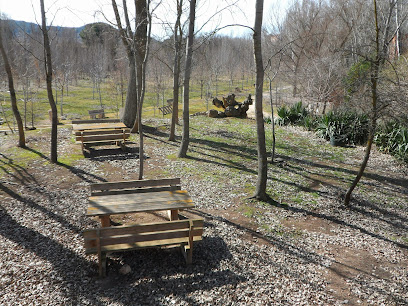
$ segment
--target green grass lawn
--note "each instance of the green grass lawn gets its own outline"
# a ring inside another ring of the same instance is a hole
[[[61,115],[61,101],[63,101],[63,105],[62,111],[68,122],[76,118],[89,118],[88,110],[99,109],[102,104],[108,117],[116,119],[119,115],[119,110],[122,106],[122,97],[117,91],[113,80],[107,79],[101,85],[101,101],[97,91],[93,89],[93,85],[91,79],[83,79],[68,86],[68,91],[64,88],[64,95],[62,98],[60,89],[53,88],[54,98],[56,100],[59,118]],[[23,100],[24,95],[21,88],[17,88],[17,93],[18,107],[24,122],[24,116],[26,116],[27,126],[31,126],[32,116],[32,112],[34,115],[34,126],[38,125],[43,121],[48,119],[48,111],[50,108],[44,83],[40,88],[33,83],[30,89],[30,94],[26,104]],[[167,100],[172,98],[172,91],[171,86],[158,96],[154,89],[154,84],[148,82],[148,85],[143,108],[143,117],[155,117],[159,118],[163,117],[157,107],[163,105],[163,99],[165,104]],[[202,112],[208,109],[214,108],[211,98],[205,100],[205,92],[203,92],[203,97],[201,100],[201,89],[200,82],[192,80],[190,87],[190,113]],[[220,78],[217,86],[218,92],[217,97],[220,98],[234,92],[235,87],[241,88],[240,83],[236,81],[235,86],[231,86],[229,81],[224,78]],[[4,110],[4,114],[0,112],[0,117],[6,117],[13,125],[13,121],[9,94],[4,91],[0,91],[0,97]],[[248,94],[253,92],[253,87],[249,83],[245,83],[244,87],[238,95],[237,100],[242,103]],[[181,90],[179,101],[179,114],[182,114],[182,92]],[[211,94],[215,95],[215,89],[214,87]],[[126,98],[126,93],[124,93],[124,101]],[[172,115],[166,115],[167,119]]]

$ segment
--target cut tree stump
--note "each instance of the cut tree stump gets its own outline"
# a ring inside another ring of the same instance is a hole
[[[222,97],[223,101],[222,101],[217,98],[213,98],[213,105],[219,108],[223,108],[225,110],[222,112],[220,112],[216,115],[214,111],[213,112],[209,112],[209,116],[214,118],[233,117],[243,118],[247,118],[247,113],[249,106],[253,104],[253,102],[250,93],[247,98],[244,102],[240,103],[235,100],[235,94],[230,94],[226,98]]]

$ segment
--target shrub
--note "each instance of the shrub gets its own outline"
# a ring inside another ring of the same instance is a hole
[[[374,138],[374,143],[378,146],[379,150],[389,153],[406,162],[408,162],[408,126],[400,121],[392,121],[387,123],[380,127]]]
[[[307,115],[307,116],[303,118],[303,122],[302,124],[308,131],[312,131],[316,130],[317,127],[319,123],[319,118],[310,114]]]
[[[366,115],[348,111],[341,112],[330,112],[321,116],[316,128],[316,131],[319,136],[327,140],[331,140],[335,139],[342,144],[363,144],[367,141],[368,135],[368,119]]]
[[[301,124],[303,120],[308,114],[308,113],[305,107],[303,106],[301,101],[297,103],[288,108],[284,105],[279,108],[277,112],[279,117],[276,118],[275,123],[282,126],[282,125],[295,124]]]

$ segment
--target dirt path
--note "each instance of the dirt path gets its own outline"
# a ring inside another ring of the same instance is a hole
[[[269,94],[265,93],[263,95],[263,106],[264,104],[263,110],[263,114],[264,118],[270,118],[271,116],[269,98]],[[247,114],[248,118],[253,119],[255,119],[255,98],[253,104],[249,106],[249,111],[248,109]]]

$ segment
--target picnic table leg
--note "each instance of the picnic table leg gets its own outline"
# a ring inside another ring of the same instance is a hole
[[[170,221],[177,220],[179,220],[178,211],[179,210],[168,210],[168,214],[169,218]]]
[[[101,216],[99,217],[100,219],[102,228],[103,227],[110,227],[111,225],[111,223],[110,216]]]

